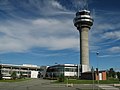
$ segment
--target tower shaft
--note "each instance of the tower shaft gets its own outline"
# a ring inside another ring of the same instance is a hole
[[[88,38],[88,34],[89,28],[85,27],[82,27],[80,31],[79,29],[80,37],[80,63],[82,72],[85,72],[89,71],[89,49]]]

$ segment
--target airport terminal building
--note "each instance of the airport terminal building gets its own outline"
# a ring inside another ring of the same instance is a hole
[[[10,75],[14,72],[16,72],[16,75],[19,77],[21,73],[23,73],[21,74],[25,77],[32,78],[37,78],[40,70],[41,70],[40,67],[41,66],[33,65],[26,64],[20,65],[6,64],[1,64],[1,72],[3,77],[7,77],[12,76]]]
[[[94,80],[92,79],[97,80],[99,79],[100,80],[106,80],[107,79],[106,76],[106,71],[105,70],[101,71],[92,71],[94,72],[90,71],[82,73],[80,71],[81,67],[80,69],[80,65],[74,64],[57,64],[59,65],[54,65],[47,68],[46,75],[46,77],[51,78],[57,78],[61,76],[62,75],[66,77],[73,78],[79,78],[89,80]]]
[[[87,79],[88,81],[88,79],[92,80],[94,75],[94,80],[98,80],[98,76],[99,78],[99,80],[106,80],[106,71],[98,71],[100,72],[95,71],[92,73],[91,71],[83,73],[80,73],[80,65],[74,64],[58,64],[51,66],[41,66],[26,64],[21,65],[5,64],[0,64],[1,66],[1,72],[3,77],[8,78],[6,77],[11,77],[11,75],[14,71],[15,72],[18,78],[19,78],[22,73],[22,76],[26,78],[26,77],[29,78],[58,78],[62,75],[66,77],[75,78]]]
[[[66,77],[77,77],[78,75],[78,65],[76,64],[60,64],[56,65],[48,67],[47,71],[46,72],[46,77],[60,77],[58,76],[62,75]]]

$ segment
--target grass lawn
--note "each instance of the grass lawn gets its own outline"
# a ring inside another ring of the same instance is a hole
[[[0,82],[18,82],[22,81],[31,80],[30,78],[25,78],[27,79],[22,79],[10,80],[0,80]]]
[[[62,84],[69,82],[67,83],[80,84],[93,84],[93,80],[78,80],[74,79],[70,79],[68,80],[63,81],[65,82],[61,82],[55,81],[55,83],[64,83]],[[118,84],[119,82],[119,80],[103,80],[101,81],[100,79],[99,83],[102,84]],[[94,83],[97,84],[99,82],[96,80],[94,80]]]

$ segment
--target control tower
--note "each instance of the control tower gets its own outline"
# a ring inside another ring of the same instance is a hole
[[[73,21],[74,22],[74,26],[76,27],[79,32],[80,36],[80,59],[81,71],[79,72],[83,73],[89,71],[90,71],[89,62],[89,48],[88,37],[88,33],[90,29],[93,24],[93,20],[91,16],[90,15],[90,11],[86,10],[80,10],[82,11],[78,11],[76,14],[76,16]]]

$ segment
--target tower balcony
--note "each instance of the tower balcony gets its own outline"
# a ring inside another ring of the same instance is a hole
[[[75,26],[76,26],[78,30],[82,28],[82,27],[86,27],[90,28],[93,24],[93,20],[91,16],[90,15],[90,11],[86,10],[81,10],[83,11],[78,11],[76,14],[76,16],[73,21]]]

